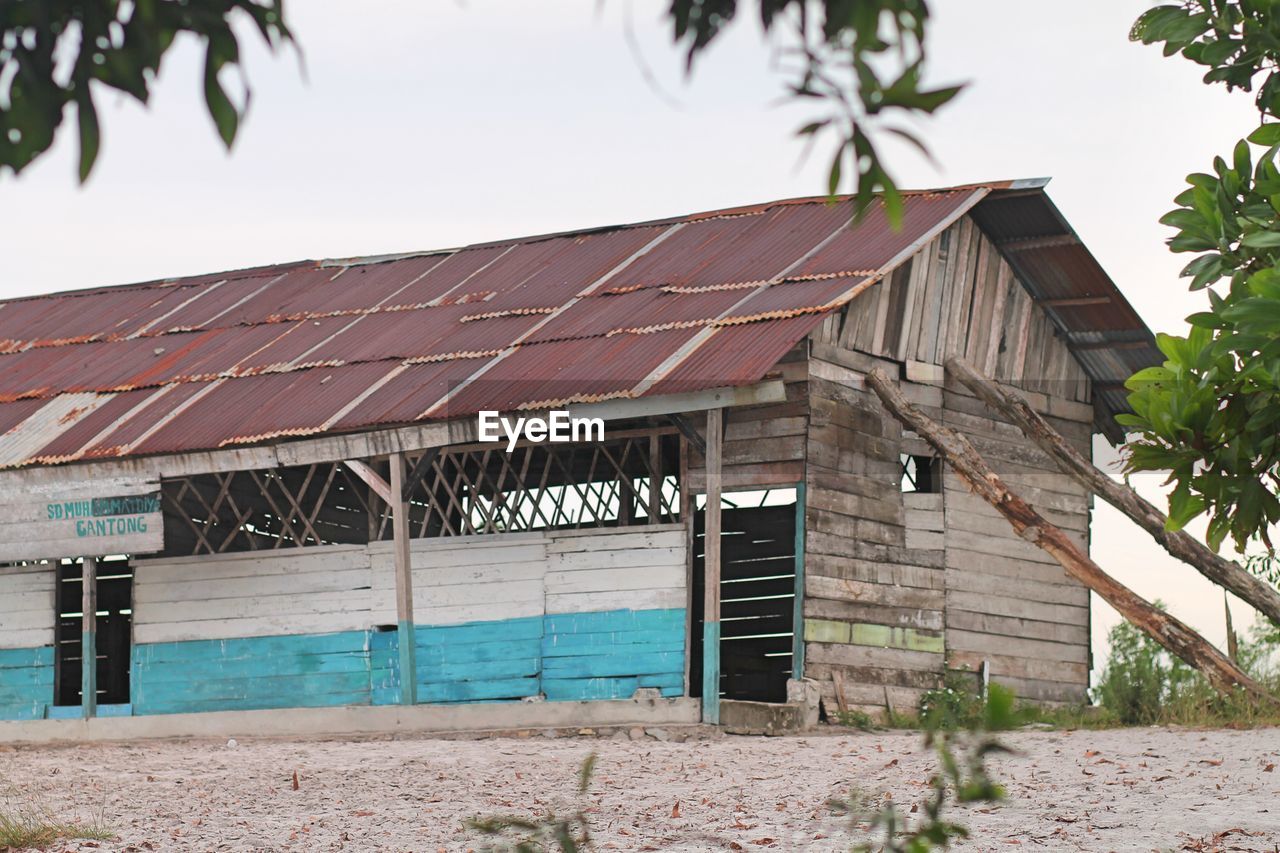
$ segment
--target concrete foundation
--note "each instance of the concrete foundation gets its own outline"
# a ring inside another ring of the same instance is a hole
[[[215,712],[84,719],[0,721],[0,743],[44,743],[105,741],[185,737],[247,737],[396,734],[569,727],[690,725],[699,722],[700,707],[698,699],[683,698],[576,702],[498,703],[460,705],[363,706]]]
[[[806,708],[799,703],[772,703],[732,700],[721,700],[720,705],[720,724],[727,732],[734,734],[776,736],[804,731],[806,722]]]

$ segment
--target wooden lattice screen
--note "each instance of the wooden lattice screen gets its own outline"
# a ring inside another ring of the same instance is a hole
[[[521,444],[510,453],[494,444],[458,446],[407,459],[411,473],[410,520],[412,537],[454,536],[544,529],[622,526],[671,522],[679,516],[678,438],[667,428],[617,433],[607,441],[581,444]],[[392,537],[390,510],[383,501],[343,463],[325,463],[265,470],[228,472],[163,480],[167,555],[191,555],[337,544],[359,544]],[[388,464],[384,459],[367,461],[377,474],[388,479]]]

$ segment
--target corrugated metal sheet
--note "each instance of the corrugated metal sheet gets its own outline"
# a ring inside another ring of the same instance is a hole
[[[979,200],[997,240],[1055,224],[1042,192],[1007,183],[908,193],[904,229],[892,230],[879,210],[851,229],[849,204],[806,198],[568,234],[549,235],[394,258],[299,263],[0,302],[0,467],[194,450],[501,410],[744,384],[757,381],[817,323]],[[1054,320],[1080,333],[1150,335],[1091,257],[1060,247],[1023,256],[1019,269],[1039,295],[1114,293],[1119,313],[1061,307]],[[1145,363],[1145,351],[1098,349],[1096,344],[1081,356],[1092,375],[1118,378],[1127,365]]]

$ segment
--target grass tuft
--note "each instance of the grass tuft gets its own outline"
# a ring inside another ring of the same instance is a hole
[[[116,838],[115,833],[96,822],[69,821],[58,818],[47,808],[31,803],[26,803],[15,806],[0,807],[0,850],[43,850],[61,841],[72,840],[110,841]]]

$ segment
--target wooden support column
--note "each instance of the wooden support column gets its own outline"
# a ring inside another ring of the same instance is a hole
[[[721,512],[722,443],[722,411],[713,409],[707,412],[705,465],[706,489],[704,556],[704,598],[702,716],[704,723],[719,724],[720,660]]]
[[[97,674],[96,619],[97,599],[96,572],[97,560],[91,556],[82,559],[82,628],[81,653],[82,675],[81,681],[82,717],[86,720],[96,716],[97,708]]]
[[[663,523],[662,510],[662,490],[663,484],[661,446],[661,438],[657,435],[651,435],[649,439],[648,455],[649,459],[649,477],[648,490],[649,524]]]
[[[685,578],[686,583],[684,692],[684,696],[691,696],[691,669],[694,629],[692,619],[694,611],[694,554],[696,546],[696,504],[695,497],[689,483],[689,441],[682,436],[679,441],[679,519],[685,530],[686,553]]]
[[[416,644],[414,620],[410,544],[409,503],[404,497],[405,461],[402,454],[397,452],[390,455],[390,495],[393,512],[393,539],[400,681],[400,704],[411,705],[416,703]]]

